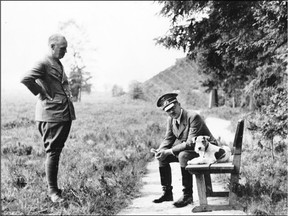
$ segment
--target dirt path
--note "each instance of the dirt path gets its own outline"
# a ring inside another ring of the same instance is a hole
[[[131,204],[125,209],[121,211],[118,215],[192,215],[203,215],[203,213],[192,213],[191,211],[194,205],[199,205],[199,202],[195,178],[194,176],[193,181],[193,195],[194,203],[185,207],[181,208],[175,208],[171,202],[165,202],[158,204],[153,203],[152,200],[161,196],[162,192],[161,189],[159,173],[158,168],[158,160],[154,160],[148,164],[147,169],[147,173],[142,180],[144,184],[140,192],[141,196],[133,200]],[[228,144],[233,141],[235,135],[228,130],[230,122],[222,119],[216,118],[208,118],[205,120],[210,130],[215,137],[216,138],[221,137],[221,140]],[[182,192],[181,173],[179,163],[171,163],[172,173],[172,178],[174,201],[175,201],[182,196]],[[234,210],[232,211],[223,211],[205,212],[205,215],[247,215],[243,212]],[[228,202],[228,198],[216,198],[208,197],[208,204],[223,204]],[[216,190],[223,190],[224,185],[213,181],[213,174],[212,177],[213,187]]]

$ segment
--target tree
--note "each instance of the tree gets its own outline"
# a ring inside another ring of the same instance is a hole
[[[121,96],[125,94],[125,93],[122,87],[119,86],[115,84],[114,86],[113,84],[112,91],[112,96],[115,97]]]
[[[89,83],[89,81],[92,77],[89,71],[86,70],[86,64],[84,61],[85,58],[82,56],[89,56],[87,55],[93,56],[95,50],[91,46],[83,26],[78,25],[74,20],[69,20],[59,24],[59,30],[67,37],[68,41],[68,50],[73,53],[67,58],[65,58],[66,62],[70,67],[69,82],[70,82],[73,99],[75,101],[81,101],[81,93],[84,92],[90,93],[91,91],[92,84]]]
[[[131,98],[134,99],[144,99],[144,95],[143,88],[141,83],[137,81],[132,81],[129,86],[129,88],[128,92]]]
[[[81,101],[81,92],[85,92],[90,93],[92,84],[88,83],[88,80],[92,78],[92,77],[89,72],[85,72],[84,70],[85,66],[82,66],[80,69],[79,66],[77,64],[73,64],[72,66],[71,64],[71,70],[69,78],[71,89],[74,102],[75,101]]]
[[[228,97],[233,97],[250,82],[257,77],[256,68],[261,66],[267,62],[272,62],[271,58],[279,48],[284,46],[287,42],[287,1],[275,1],[271,2],[259,1],[157,1],[164,6],[160,13],[165,16],[171,18],[171,27],[167,35],[157,38],[157,43],[169,48],[183,49],[189,58],[196,60],[201,67],[203,73],[207,74],[211,77],[203,83],[210,90],[221,87]]]

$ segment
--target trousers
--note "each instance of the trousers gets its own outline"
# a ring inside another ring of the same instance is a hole
[[[58,193],[59,191],[57,180],[58,175],[60,155],[67,139],[72,125],[72,121],[67,121],[63,122],[36,122],[39,131],[41,135],[45,150],[46,154],[45,169],[46,177],[48,188],[48,194]]]
[[[188,195],[191,196],[193,192],[193,187],[192,176],[189,172],[185,170],[186,165],[187,167],[187,162],[192,159],[199,156],[200,155],[193,151],[181,151],[178,156],[171,155],[167,156],[163,161],[159,161],[160,178],[163,189],[166,188],[171,188],[172,190],[172,184],[171,186],[172,180],[170,163],[173,162],[179,162],[180,164],[181,169],[182,181],[183,191],[184,195]]]

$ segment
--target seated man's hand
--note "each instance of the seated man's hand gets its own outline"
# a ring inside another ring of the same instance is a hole
[[[168,155],[172,155],[173,154],[172,149],[162,149],[158,151],[157,152],[155,155],[156,158],[161,161],[165,160]]]

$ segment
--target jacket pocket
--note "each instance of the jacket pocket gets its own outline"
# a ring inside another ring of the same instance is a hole
[[[54,98],[52,99],[54,100],[50,100],[46,98],[43,102],[42,104],[45,110],[46,109],[53,110],[53,109],[55,110],[59,110],[63,109],[63,108],[65,105],[65,100],[66,100],[65,96],[59,94],[55,94]]]

